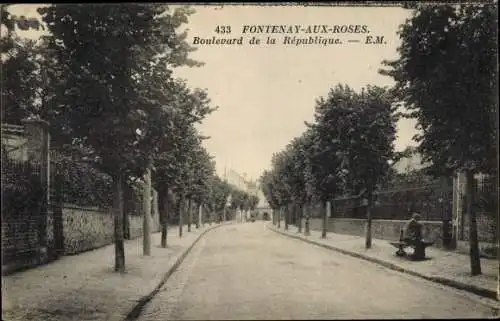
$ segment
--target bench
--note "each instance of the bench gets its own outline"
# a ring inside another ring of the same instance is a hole
[[[406,256],[405,248],[412,247],[414,251],[411,256],[414,260],[425,260],[425,249],[430,246],[434,245],[434,242],[428,241],[423,241],[414,243],[410,243],[403,241],[403,230],[401,230],[400,235],[400,240],[396,242],[388,242],[392,245],[397,248],[395,255],[401,257]]]

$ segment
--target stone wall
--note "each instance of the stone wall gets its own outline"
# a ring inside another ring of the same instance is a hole
[[[143,217],[141,216],[133,215],[129,215],[130,233],[130,239],[134,239],[142,236],[143,234]],[[153,215],[152,220],[151,229],[152,233],[158,232],[160,231],[159,216],[157,215]]]
[[[65,205],[62,212],[63,221],[64,255],[71,255],[101,247],[112,243],[114,234],[113,215],[111,211],[103,211],[96,208],[88,207],[79,207],[71,205]],[[143,234],[143,216],[128,215],[130,234],[130,239],[141,237]],[[160,231],[159,216],[154,213],[152,219],[152,233]]]
[[[113,216],[111,210],[108,212],[103,212],[95,208],[88,207],[86,208],[69,205],[65,205],[62,210],[64,249],[64,255],[74,254],[104,246],[113,242],[114,227],[113,226]]]
[[[58,225],[56,238],[52,237],[48,238],[52,242],[54,250],[61,255],[72,255],[102,247],[114,243],[114,219],[111,209],[104,211],[94,207],[82,207],[69,204],[65,204],[62,209],[62,213],[53,223]],[[8,219],[4,217],[2,221],[2,254],[3,258],[2,267],[2,273],[7,274],[23,268],[35,266],[41,263],[38,258],[38,222],[35,216],[21,216],[20,217]],[[130,234],[131,239],[143,236],[143,216],[128,214]],[[159,216],[156,210],[152,218],[151,233],[160,232]]]

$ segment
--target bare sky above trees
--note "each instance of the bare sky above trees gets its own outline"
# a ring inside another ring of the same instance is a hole
[[[280,150],[294,137],[300,135],[305,128],[304,121],[312,121],[316,98],[327,95],[328,91],[338,83],[347,84],[357,90],[366,85],[392,86],[392,79],[378,74],[382,60],[396,58],[396,49],[400,42],[396,33],[399,25],[409,16],[409,11],[395,7],[311,7],[277,6],[217,6],[197,5],[195,14],[190,17],[188,27],[188,40],[192,42],[193,37],[208,38],[214,36],[217,25],[228,25],[232,27],[232,36],[240,37],[243,25],[277,25],[288,24],[315,25],[352,24],[367,25],[372,36],[384,36],[388,44],[382,45],[347,44],[336,46],[309,45],[298,47],[279,44],[255,47],[246,44],[239,46],[199,46],[191,57],[205,63],[203,67],[177,69],[175,75],[186,79],[191,87],[206,88],[213,103],[221,107],[200,126],[202,133],[212,138],[204,142],[209,152],[215,156],[218,171],[222,176],[225,166],[256,180],[269,165],[272,153]],[[416,132],[414,120],[401,120],[398,125],[396,149],[401,151],[408,145],[414,145],[411,139]],[[36,16],[36,5],[15,5],[12,11],[19,15]],[[28,37],[37,37],[40,33],[32,31],[21,34]],[[265,39],[268,35],[259,35]]]

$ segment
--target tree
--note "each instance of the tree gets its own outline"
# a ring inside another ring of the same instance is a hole
[[[308,155],[308,151],[314,135],[312,128],[308,128],[300,137],[294,139],[291,144],[294,151],[292,155],[292,161],[293,165],[292,172],[292,194],[294,198],[300,206],[298,216],[299,220],[298,231],[302,232],[302,219],[306,204],[310,201],[314,193],[312,180],[313,180],[310,163],[310,159]]]
[[[386,89],[374,86],[368,86],[361,92],[361,121],[358,127],[359,135],[353,139],[357,141],[354,145],[353,151],[349,157],[349,172],[354,174],[358,181],[362,182],[362,186],[366,189],[367,205],[367,223],[366,248],[371,248],[371,214],[374,202],[373,193],[386,179],[391,169],[391,165],[394,158],[394,143],[396,136],[396,125],[398,118],[392,105],[392,97],[387,93]],[[364,161],[360,160],[364,157]]]
[[[249,196],[249,209],[253,210],[251,211],[255,210],[259,202],[259,197],[257,195],[253,195],[253,194]]]
[[[280,227],[281,215],[284,211],[285,230],[288,228],[288,211],[286,207],[292,202],[292,195],[290,174],[291,164],[291,160],[289,151],[285,149],[285,150],[275,154],[272,159],[272,165],[275,172],[276,178],[275,182],[274,191],[276,193],[278,202],[278,227]]]
[[[476,219],[472,203],[474,197],[473,180],[475,172],[489,173],[495,168],[497,151],[495,142],[497,134],[495,118],[498,108],[496,99],[497,87],[497,16],[496,5],[466,5],[454,6],[450,5],[416,6],[412,16],[400,28],[399,33],[402,43],[398,50],[400,59],[382,62],[388,68],[379,72],[395,79],[394,94],[405,106],[408,111],[404,116],[415,118],[421,133],[414,138],[420,143],[418,150],[423,156],[423,160],[431,162],[435,173],[445,176],[464,171],[467,178],[467,192],[466,211],[469,218],[471,271],[472,275],[481,274]]]
[[[299,221],[307,203],[311,201],[315,194],[311,172],[311,166],[310,151],[314,136],[314,129],[308,128],[300,137],[296,138],[282,151],[273,155],[271,169],[263,173],[260,179],[264,194],[268,202],[275,213],[285,205],[287,208],[285,219],[285,228],[288,224],[290,215],[290,206],[296,211],[298,204],[303,208],[299,215]],[[308,227],[308,217],[306,217],[306,227]],[[299,231],[301,231],[301,224],[299,223]],[[279,224],[279,219],[274,222]],[[272,216],[276,219],[276,215]]]
[[[39,100],[43,100],[40,90],[47,85],[43,71],[47,68],[41,68],[41,65],[44,61],[44,57],[47,53],[43,45],[39,45],[36,41],[24,39],[18,36],[17,31],[19,30],[24,31],[32,29],[38,30],[43,27],[38,19],[30,17],[12,15],[9,11],[10,4],[0,6],[1,24],[7,31],[0,39],[1,64],[2,72],[1,78],[2,86],[1,90],[2,98],[1,118],[3,122],[20,125],[23,118],[34,116],[38,116],[39,112],[40,104]]]
[[[277,192],[277,180],[276,175],[273,171],[269,170],[265,170],[261,176],[260,180],[262,185],[264,195],[266,199],[273,211],[273,223],[277,224],[275,212],[279,207],[279,196]]]
[[[32,88],[37,88],[40,84],[37,75],[38,68],[36,58],[38,49],[35,42],[31,40],[23,40],[19,38],[12,39],[11,49],[3,53],[2,62],[2,89],[2,122],[13,124],[22,125],[21,120],[35,114],[36,98]]]
[[[195,151],[200,143],[200,138],[196,132],[196,129],[192,126],[188,126],[184,132],[182,143],[182,147],[178,145],[176,159],[182,166],[179,167],[178,184],[174,185],[173,190],[178,196],[179,200],[177,206],[179,218],[179,236],[182,236],[184,220],[184,209],[187,204],[187,211],[189,216],[191,213],[191,207],[192,183],[194,175],[194,168],[196,161],[196,155]],[[190,231],[190,221],[188,221],[188,231]]]
[[[346,128],[345,123],[351,115],[348,110],[342,109],[353,103],[352,98],[352,93],[348,87],[337,86],[335,89],[331,89],[326,99],[322,97],[316,100],[315,117],[315,123],[311,124],[307,124],[312,130],[313,136],[307,150],[308,160],[310,164],[309,169],[309,184],[313,185],[314,197],[320,201],[321,205],[323,219],[322,230],[322,237],[325,238],[327,231],[327,218],[326,205],[329,200],[335,197],[341,187],[340,181],[341,171],[346,159],[346,150],[342,149],[341,142],[342,137]]]
[[[196,204],[200,204],[206,200],[209,192],[208,179],[215,171],[215,166],[210,155],[208,153],[201,145],[201,138],[194,147],[192,154],[188,163],[189,169],[186,181],[187,187],[186,195],[189,203],[188,209],[194,201]],[[192,212],[189,208],[188,229],[188,233],[190,230],[190,226],[192,222]]]
[[[155,80],[168,78],[168,72],[158,67],[167,60],[173,65],[192,64],[186,57],[190,49],[185,40],[185,35],[177,35],[174,29],[187,21],[187,16],[192,12],[183,7],[168,15],[166,5],[150,4],[135,4],[117,5],[87,4],[83,5],[53,5],[38,9],[53,36],[46,38],[50,50],[54,53],[61,79],[54,79],[54,96],[48,105],[52,106],[47,116],[51,124],[51,131],[57,145],[76,147],[99,168],[111,176],[115,187],[114,205],[115,219],[115,270],[123,273],[125,266],[123,235],[123,214],[122,183],[130,177],[142,177],[155,151],[152,147],[162,136],[163,127],[157,121],[164,112],[165,95],[154,86]]]
[[[194,171],[195,177],[194,187],[193,192],[193,198],[198,205],[203,207],[204,204],[208,204],[210,201],[210,192],[211,188],[210,183],[210,178],[215,174],[216,168],[215,163],[212,157],[203,147],[198,149],[198,161],[197,166]],[[199,228],[199,220],[196,220],[196,227]]]
[[[396,130],[395,126],[397,119],[391,103],[391,97],[387,93],[385,89],[373,86],[364,87],[359,95],[347,86],[338,85],[331,93],[329,97],[330,106],[323,119],[327,120],[327,127],[334,128],[337,132],[330,139],[334,140],[337,146],[338,163],[341,170],[337,172],[345,176],[344,181],[349,182],[350,188],[356,194],[365,189],[367,202],[366,207],[367,226],[365,244],[366,248],[371,248],[371,211],[373,204],[373,192],[390,170],[389,161],[393,160],[394,144]]]
[[[342,193],[358,193],[363,190],[367,191],[368,204],[367,209],[367,230],[366,245],[368,249],[371,245],[371,208],[373,201],[373,192],[386,178],[390,169],[389,161],[394,160],[393,143],[395,136],[395,123],[397,119],[391,104],[391,96],[382,88],[369,86],[358,93],[347,86],[338,85],[330,91],[326,98],[320,97],[316,103],[315,122],[307,125],[306,131],[299,137],[295,139],[282,151],[273,155],[271,170],[265,171],[261,178],[266,198],[273,208],[279,208],[291,202],[310,203],[314,201],[321,201],[323,216],[323,237],[326,237],[327,223],[327,205],[329,200]],[[305,221],[305,234],[309,235],[309,214]]]
[[[227,182],[223,180],[217,175],[213,175],[210,180],[211,190],[211,209],[215,216],[216,215],[225,209],[228,196],[232,193],[233,189]]]
[[[166,247],[167,227],[168,215],[167,211],[169,199],[173,203],[173,199],[168,197],[175,191],[180,192],[179,187],[185,184],[183,173],[186,173],[187,159],[187,155],[192,151],[193,147],[192,143],[205,137],[199,136],[196,130],[193,126],[200,122],[209,114],[218,108],[211,108],[207,93],[199,89],[191,90],[184,81],[177,79],[169,79],[168,82],[162,82],[165,86],[162,91],[166,94],[165,106],[169,106],[168,111],[169,111],[168,118],[160,122],[164,127],[164,134],[157,145],[157,150],[153,157],[153,159],[156,169],[153,179],[154,185],[160,196],[161,205],[160,218],[162,228],[161,243],[162,247]],[[198,136],[198,138],[194,138],[193,135]]]

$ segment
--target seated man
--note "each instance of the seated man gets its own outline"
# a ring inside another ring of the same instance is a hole
[[[420,216],[418,213],[414,213],[411,218],[406,224],[404,228],[403,237],[403,241],[409,244],[410,244],[414,245],[422,242],[422,224],[418,221],[420,220]]]
[[[403,234],[403,241],[413,246],[414,248],[414,252],[412,256],[415,259],[425,259],[425,246],[422,236],[422,225],[419,221],[421,216],[417,213],[414,213],[410,219],[405,226]]]

